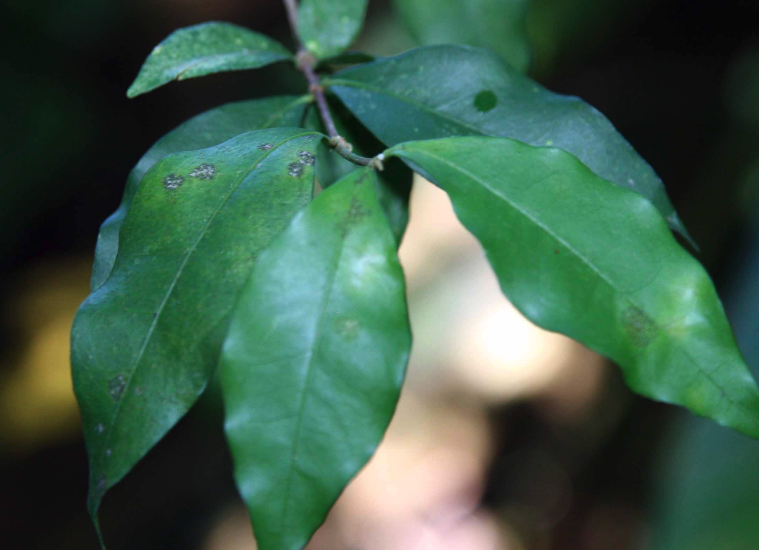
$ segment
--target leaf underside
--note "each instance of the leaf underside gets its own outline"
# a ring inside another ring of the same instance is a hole
[[[653,170],[600,112],[577,98],[554,94],[520,73],[487,50],[462,46],[427,46],[393,57],[345,70],[324,81],[330,89],[372,133],[389,147],[407,141],[471,135],[508,137],[536,146],[553,146],[571,153],[602,178],[643,195],[653,203],[666,219],[672,229],[689,238],[668,197],[661,181]]]
[[[102,225],[98,236],[90,288],[94,291],[103,284],[110,273],[116,258],[120,228],[127,214],[139,184],[145,174],[157,161],[172,153],[201,149],[217,145],[236,136],[250,131],[278,126],[283,127],[300,127],[305,112],[307,95],[301,98],[294,96],[276,96],[262,99],[243,101],[228,104],[209,110],[190,119],[164,136],[149,149],[129,174],[120,206]]]
[[[345,486],[373,454],[386,429],[396,405],[404,375],[410,347],[403,274],[397,258],[395,241],[376,197],[374,170],[363,169],[351,173],[320,194],[261,255],[237,305],[223,350],[221,368],[226,414],[225,428],[234,460],[237,485],[250,512],[260,550],[302,550]]]
[[[645,198],[602,180],[571,155],[555,148],[536,148],[510,139],[473,137],[405,143],[392,150],[392,154],[403,158],[449,194],[458,218],[483,245],[505,295],[529,319],[543,328],[564,334],[611,358],[622,367],[628,386],[642,395],[682,406],[750,436],[759,438],[759,391],[738,350],[715,289],[702,266],[677,244],[657,210]]]
[[[143,177],[121,229],[118,254],[112,271],[106,282],[90,295],[78,311],[72,331],[72,367],[75,391],[79,402],[91,471],[89,509],[94,518],[103,495],[187,412],[205,388],[216,365],[234,302],[252,269],[256,257],[298,211],[307,205],[313,195],[315,152],[323,135],[294,128],[252,131],[208,149],[173,154],[156,163]]]
[[[283,46],[269,37],[229,23],[219,22],[210,22],[176,30],[152,50],[143,65],[136,79],[127,92],[127,97],[133,97],[153,90],[174,80],[180,80],[228,71],[253,69],[293,58],[292,54]]]

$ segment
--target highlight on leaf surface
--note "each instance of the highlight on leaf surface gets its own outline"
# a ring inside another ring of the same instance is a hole
[[[662,182],[653,170],[599,111],[577,98],[552,93],[518,71],[488,50],[463,46],[444,45],[422,47],[394,57],[380,59],[375,62],[347,69],[325,79],[325,84],[373,134],[389,147],[407,141],[471,135],[494,136],[512,138],[532,145],[557,147],[574,155],[600,177],[641,194],[652,202],[666,219],[672,229],[689,238],[670,201]]]
[[[156,163],[143,177],[121,229],[116,260],[110,276],[79,308],[72,331],[72,371],[90,463],[89,511],[95,517],[104,493],[120,480],[189,409],[205,388],[215,368],[234,302],[261,251],[311,199],[313,191],[316,149],[323,135],[291,127],[248,132],[212,148],[173,154]]]
[[[221,372],[226,414],[225,428],[234,460],[237,485],[250,513],[260,550],[302,550],[348,482],[372,456],[391,420],[403,381],[410,348],[403,273],[396,255],[396,244],[376,196],[376,172],[365,168],[352,172],[317,196],[262,253],[238,301],[223,350]]]
[[[153,90],[174,80],[181,80],[221,72],[259,68],[280,61],[293,59],[292,54],[283,46],[271,38],[239,26],[223,22],[208,22],[175,31],[151,51],[143,65],[136,79],[127,92],[127,97],[133,97]]]
[[[404,143],[385,153],[400,157],[449,194],[457,215],[466,228],[482,243],[506,297],[529,319],[545,329],[563,333],[619,363],[629,386],[642,395],[682,406],[750,436],[759,439],[759,391],[735,343],[731,329],[709,277],[699,263],[677,244],[660,214],[647,199],[600,178],[570,154],[554,148],[536,148],[509,138],[468,137]]]

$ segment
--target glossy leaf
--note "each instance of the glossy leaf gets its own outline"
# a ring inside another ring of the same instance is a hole
[[[507,298],[530,320],[548,330],[560,332],[613,359],[622,367],[628,385],[637,392],[660,401],[682,405],[694,412],[759,439],[759,391],[740,354],[713,285],[701,265],[678,245],[658,212],[648,200],[597,177],[574,157],[556,148],[536,148],[511,139],[472,137],[406,143],[392,150],[449,193],[458,218],[483,245]]]
[[[399,246],[409,221],[409,202],[413,179],[413,172],[401,162],[396,161],[387,163],[384,170],[377,174],[377,186],[378,199],[387,218],[396,241]],[[337,132],[353,145],[355,153],[363,156],[372,157],[384,150],[382,144],[358,122],[354,116],[343,106],[335,101],[329,103]],[[319,157],[319,164],[317,168],[317,177],[322,187],[327,187],[358,167],[340,156],[334,149],[325,146]],[[318,116],[311,118],[311,125],[306,127],[323,133],[326,132]],[[315,111],[315,107],[310,105],[309,110]]]
[[[345,486],[373,454],[393,414],[404,377],[410,346],[403,274],[397,258],[395,242],[375,196],[374,171],[365,169],[354,171],[319,195],[261,255],[237,305],[223,351],[221,368],[226,414],[225,426],[234,461],[236,483],[250,511],[259,550],[302,550]]]
[[[298,34],[306,49],[319,59],[335,56],[343,51],[354,41],[362,27],[367,5],[367,0],[302,0],[299,6],[297,16],[297,24]]]
[[[118,248],[119,230],[128,211],[139,184],[146,172],[160,159],[172,153],[201,149],[213,146],[246,132],[278,126],[283,127],[300,127],[308,101],[307,95],[301,98],[294,96],[277,96],[268,98],[231,103],[205,112],[187,121],[164,136],[149,149],[129,174],[120,207],[102,224],[97,242],[90,289],[95,290],[105,282],[114,264]]]
[[[371,132],[388,146],[406,141],[468,135],[483,135],[513,138],[535,146],[554,146],[573,154],[598,175],[622,187],[634,190],[652,201],[673,228],[686,237],[687,232],[677,216],[661,181],[650,166],[641,158],[600,112],[577,98],[554,94],[523,75],[486,50],[460,46],[430,46],[343,71],[326,81],[330,88]]]
[[[95,516],[103,495],[187,412],[204,389],[216,365],[233,304],[259,253],[311,199],[314,179],[314,152],[322,135],[292,128],[264,130],[247,133],[209,149],[172,154],[158,162],[145,174],[121,229],[118,254],[110,277],[80,307],[72,331],[72,365],[75,391],[79,402],[91,468],[89,510]]]
[[[266,36],[233,24],[221,22],[209,22],[177,30],[154,48],[145,61],[136,79],[127,92],[129,98],[148,92],[172,81],[202,76],[221,72],[259,68],[280,61],[292,59],[292,54],[279,43]]]
[[[395,4],[411,33],[420,44],[458,44],[485,47],[499,54],[508,62],[520,71],[526,71],[530,62],[530,52],[526,26],[527,13],[529,4],[529,0],[395,0]]]

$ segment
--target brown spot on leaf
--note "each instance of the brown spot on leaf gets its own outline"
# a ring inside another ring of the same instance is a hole
[[[652,319],[642,310],[635,306],[631,305],[623,311],[621,319],[622,325],[631,343],[636,347],[644,348],[651,344],[658,334],[658,328]]]

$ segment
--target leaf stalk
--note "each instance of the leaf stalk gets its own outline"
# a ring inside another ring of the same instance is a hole
[[[297,0],[283,0],[287,13],[289,25],[298,46],[298,52],[296,58],[296,66],[305,76],[309,85],[309,92],[313,97],[326,130],[330,138],[329,144],[339,154],[348,161],[361,166],[369,166],[379,170],[383,170],[383,164],[381,159],[377,157],[373,158],[363,157],[352,152],[353,147],[346,139],[340,136],[336,128],[325,96],[324,89],[314,68],[318,61],[303,45],[297,33]]]

